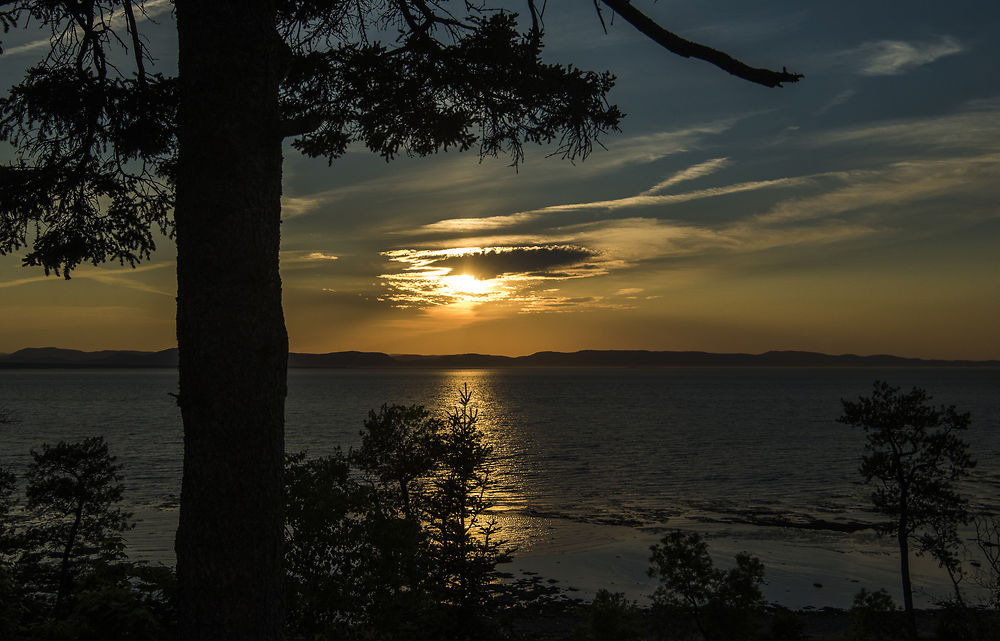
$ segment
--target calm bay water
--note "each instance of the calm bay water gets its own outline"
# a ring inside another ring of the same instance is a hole
[[[704,531],[713,549],[725,555],[743,548],[760,555],[768,566],[770,597],[790,605],[839,603],[860,585],[893,588],[891,548],[867,531],[847,535],[835,530],[839,525],[869,520],[866,489],[857,485],[857,467],[863,448],[863,434],[835,421],[841,412],[840,399],[867,395],[875,378],[905,388],[924,386],[938,402],[972,412],[973,423],[967,437],[979,462],[971,492],[977,502],[1000,510],[1000,370],[964,369],[643,369],[291,370],[287,411],[287,449],[321,455],[359,443],[358,431],[368,411],[384,403],[419,404],[443,410],[455,402],[459,386],[468,383],[497,459],[496,509],[525,566],[542,569],[583,587],[589,581],[640,594],[650,587],[641,574],[648,545],[665,526]],[[0,406],[8,409],[18,422],[0,427],[0,463],[20,471],[27,463],[29,450],[39,444],[103,434],[125,467],[127,499],[141,521],[130,541],[135,557],[170,562],[180,480],[182,439],[179,413],[170,394],[176,391],[176,372],[169,370],[0,370]],[[814,577],[827,577],[825,592],[812,585]],[[927,581],[938,585],[933,566],[926,566]]]

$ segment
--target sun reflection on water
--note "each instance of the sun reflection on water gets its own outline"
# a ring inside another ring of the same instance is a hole
[[[489,370],[453,370],[442,372],[429,404],[445,411],[456,407],[459,389],[467,384],[472,396],[471,406],[478,411],[478,426],[492,450],[491,471],[492,484],[486,496],[491,504],[490,516],[496,519],[500,529],[500,538],[506,540],[508,545],[523,551],[542,538],[539,520],[524,515],[529,508],[530,488],[525,484],[532,474],[526,463],[523,450],[526,436],[510,411],[508,399],[498,397],[497,372]]]

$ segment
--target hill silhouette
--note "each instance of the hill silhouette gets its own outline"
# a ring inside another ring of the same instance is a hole
[[[1000,367],[1000,360],[948,360],[909,358],[890,355],[837,355],[800,351],[770,351],[760,354],[734,353],[716,353],[696,351],[600,350],[584,350],[575,352],[560,352],[546,351],[515,357],[473,353],[445,355],[386,354],[379,352],[344,351],[323,354],[289,353],[289,368],[446,368],[552,367],[881,367]],[[113,350],[89,352],[51,347],[23,349],[0,357],[0,368],[173,368],[177,366],[177,348],[154,352]]]

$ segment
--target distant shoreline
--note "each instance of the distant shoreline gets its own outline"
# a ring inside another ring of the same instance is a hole
[[[467,368],[622,367],[713,367],[730,368],[753,367],[846,368],[926,367],[935,368],[1000,368],[1000,360],[950,360],[909,358],[890,355],[833,355],[801,351],[771,351],[760,354],[702,352],[698,351],[596,350],[584,350],[575,352],[538,352],[530,355],[514,357],[472,353],[445,355],[391,355],[379,352],[346,351],[323,354],[289,353],[289,369],[421,368],[444,369]],[[177,368],[177,348],[155,352],[107,350],[92,352],[48,347],[23,349],[0,357],[0,369],[79,368]]]

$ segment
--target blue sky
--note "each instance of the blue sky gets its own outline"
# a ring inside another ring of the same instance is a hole
[[[570,164],[537,147],[515,172],[504,159],[480,161],[474,152],[385,161],[357,148],[332,165],[285,153],[282,264],[287,322],[293,351],[325,352],[350,349],[425,353],[482,352],[518,355],[536,351],[617,348],[760,352],[775,349],[951,358],[1000,358],[996,328],[1000,309],[1000,131],[1000,4],[985,2],[929,3],[676,2],[634,3],[674,32],[758,65],[805,73],[804,82],[771,90],[739,80],[703,62],[672,56],[606,12],[610,32],[605,35],[590,2],[549,2],[545,17],[548,59],[613,72],[619,80],[611,99],[627,114],[621,133],[607,137],[586,161]],[[82,267],[68,283],[19,266],[19,256],[0,257],[0,353],[30,346],[155,349],[173,346],[173,250],[165,240],[151,262],[136,269]],[[0,80],[10,85],[38,56],[37,33],[6,34]],[[163,67],[170,68],[174,49],[168,4],[149,4],[164,11],[147,31]]]

